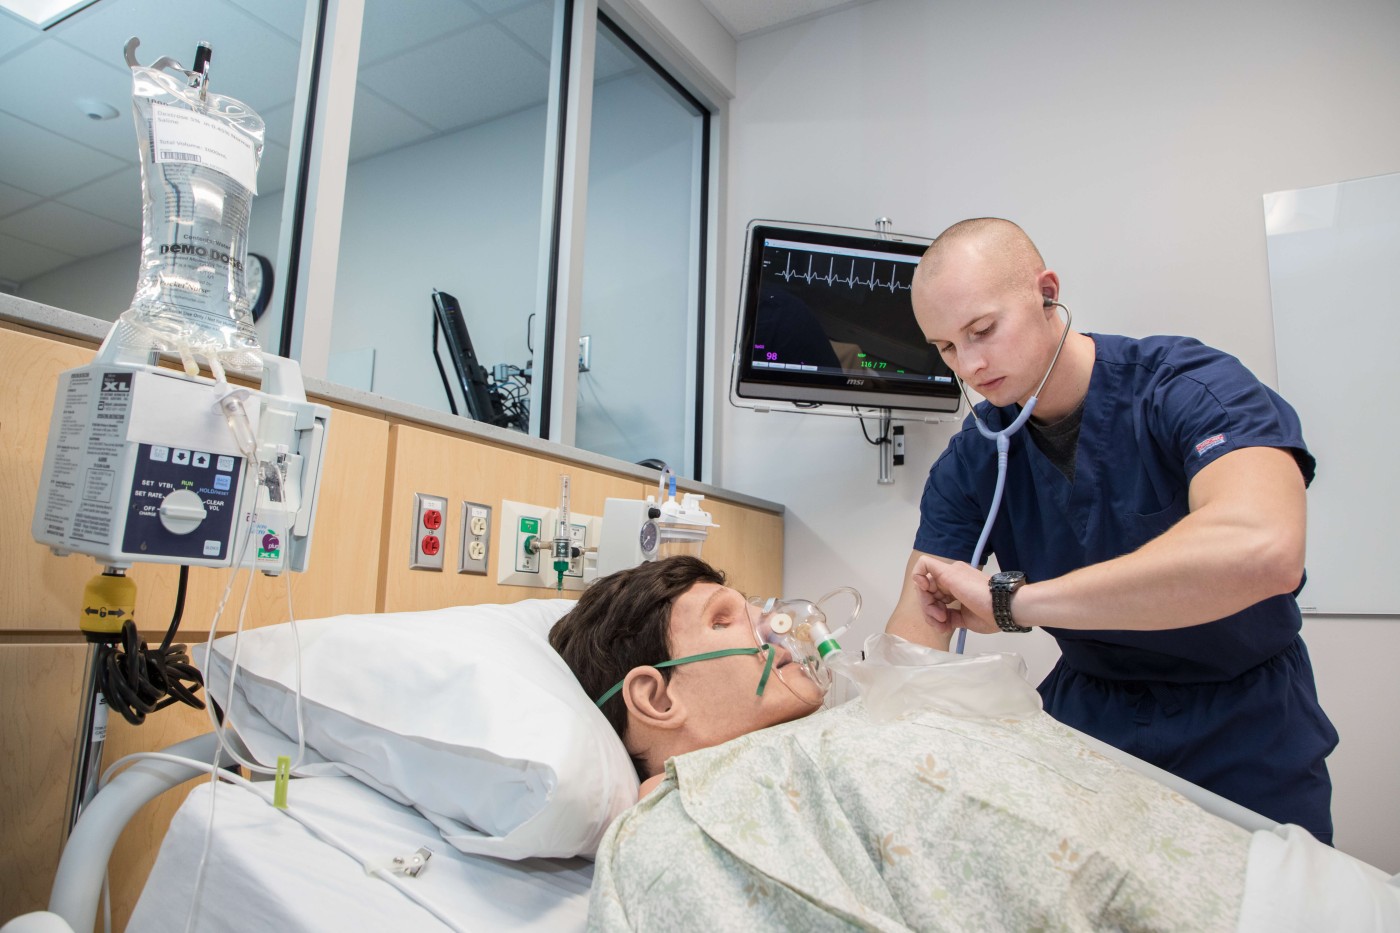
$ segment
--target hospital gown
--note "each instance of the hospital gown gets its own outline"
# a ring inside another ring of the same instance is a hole
[[[857,702],[668,761],[665,782],[612,825],[599,850],[589,914],[592,929],[815,930],[1234,930],[1243,894],[1251,834],[1197,808],[1179,795],[1100,756],[1043,713],[1026,720],[964,720],[926,710],[879,723]]]

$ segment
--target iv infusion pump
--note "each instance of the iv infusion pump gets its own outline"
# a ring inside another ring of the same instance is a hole
[[[112,568],[140,562],[210,567],[249,566],[274,576],[284,570],[303,571],[307,565],[330,412],[326,406],[307,402],[297,362],[265,354],[262,390],[246,389],[153,366],[146,352],[134,357],[109,338],[92,364],[65,371],[59,379],[32,528],[34,538],[58,554],[83,553]]]

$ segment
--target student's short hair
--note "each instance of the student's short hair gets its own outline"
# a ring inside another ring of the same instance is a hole
[[[635,668],[670,660],[670,619],[673,602],[698,582],[724,584],[725,575],[697,557],[679,556],[642,564],[601,578],[586,589],[576,605],[554,625],[549,636],[550,643],[566,662],[589,697],[595,701]],[[613,696],[600,708],[621,739],[626,740],[628,712],[621,696]],[[659,669],[668,682],[672,668]],[[634,757],[640,774],[645,766]]]

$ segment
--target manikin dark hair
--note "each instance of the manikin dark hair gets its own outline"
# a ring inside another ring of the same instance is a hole
[[[724,584],[724,574],[698,558],[681,556],[646,563],[603,577],[585,590],[577,605],[557,622],[550,632],[549,643],[562,656],[591,700],[600,697],[635,668],[670,660],[670,616],[675,601],[697,583]],[[601,710],[625,744],[627,736],[628,710],[620,694],[606,701]],[[644,761],[632,756],[641,778],[648,778]],[[661,668],[660,673],[669,682],[672,668]]]

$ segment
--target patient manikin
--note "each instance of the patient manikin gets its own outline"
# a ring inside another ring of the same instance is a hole
[[[861,602],[859,593],[851,587],[841,587],[813,603],[804,599],[750,598],[748,614],[754,637],[754,646],[724,648],[655,663],[651,666],[660,669],[733,656],[760,655],[765,663],[754,696],[762,697],[772,675],[804,702],[819,707],[821,700],[812,701],[810,691],[800,677],[804,676],[825,699],[833,681],[832,667],[845,660],[843,650],[835,638],[847,629],[859,613]],[[827,622],[827,616],[819,607],[844,593],[855,601],[847,623],[833,632]],[[624,678],[595,701],[600,708],[620,691],[626,682]],[[788,687],[790,677],[803,687]]]

